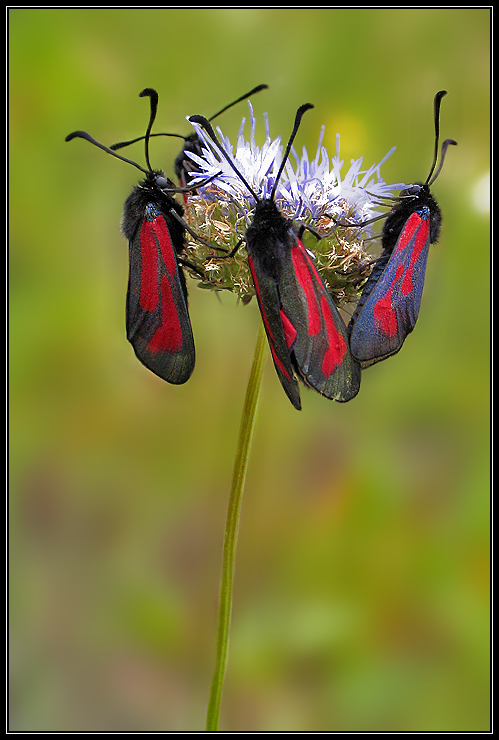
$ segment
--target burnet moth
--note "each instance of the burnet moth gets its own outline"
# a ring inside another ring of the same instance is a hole
[[[408,334],[413,330],[418,317],[425,276],[429,246],[438,240],[441,224],[441,210],[429,190],[441,171],[448,146],[458,144],[453,139],[447,139],[442,143],[440,165],[433,176],[438,156],[440,104],[447,91],[439,91],[434,97],[434,113],[435,139],[433,163],[425,183],[417,183],[400,192],[395,205],[386,217],[382,231],[382,252],[365,285],[358,303],[348,327],[351,353],[361,364],[362,368],[368,367],[393,355],[400,350]]]
[[[184,146],[177,156],[174,163],[175,173],[182,187],[186,187],[188,183],[188,174],[198,171],[197,164],[185,154],[188,152],[193,153],[201,157],[202,153],[200,141],[198,136],[195,132],[185,136],[174,133],[155,133],[150,136],[167,136],[181,138],[184,140]],[[235,105],[247,99],[254,94],[268,88],[267,84],[260,84],[251,90],[224,107],[208,119],[210,122]],[[113,144],[110,148],[114,151],[134,143],[143,139],[145,137],[139,137],[132,140]]]
[[[313,105],[305,104],[298,109],[293,129],[269,198],[259,198],[239,171],[218,140],[209,122],[201,116],[191,116],[189,120],[202,126],[209,135],[256,202],[253,219],[245,234],[248,259],[260,310],[278,377],[294,408],[301,410],[301,399],[296,375],[307,385],[328,398],[343,402],[350,400],[358,393],[360,382],[360,366],[352,357],[349,350],[346,327],[318,272],[313,259],[301,241],[305,227],[298,227],[281,213],[275,201],[277,187],[303,115]]]
[[[149,158],[149,141],[157,110],[158,93],[150,87],[140,92],[140,97],[150,97],[150,118],[145,137],[145,155],[147,170],[135,162],[117,154],[82,131],[76,131],[66,136],[66,141],[81,137],[117,158],[134,166],[147,176],[133,190],[124,204],[121,228],[129,244],[129,275],[126,306],[126,326],[127,336],[139,360],[156,375],[170,383],[181,384],[187,381],[193,372],[195,361],[194,339],[188,311],[186,282],[181,264],[188,264],[179,257],[184,247],[185,230],[190,230],[182,218],[185,209],[171,196],[176,192],[185,192],[177,187],[159,170],[152,170]]]

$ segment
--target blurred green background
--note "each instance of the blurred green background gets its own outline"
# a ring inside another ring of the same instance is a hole
[[[242,512],[228,671],[222,708],[222,731],[481,731],[489,729],[489,230],[487,175],[489,170],[490,16],[489,9],[13,9],[9,10],[10,471],[10,729],[20,731],[202,731],[212,670],[222,541],[237,433],[259,321],[256,302],[244,308],[229,294],[217,297],[190,284],[190,311],[196,340],[197,364],[191,380],[181,388],[168,385],[141,367],[124,335],[128,248],[119,228],[123,202],[137,179],[137,172],[82,141],[63,142],[69,131],[84,129],[106,144],[143,133],[149,106],[137,96],[144,86],[156,87],[160,97],[157,129],[189,133],[187,114],[210,115],[257,83],[271,88],[252,98],[263,142],[263,112],[268,110],[272,136],[289,134],[297,106],[310,101],[317,107],[304,118],[296,144],[314,155],[320,126],[326,124],[325,144],[332,157],[339,131],[346,171],[350,159],[363,156],[366,167],[398,147],[381,171],[387,182],[425,180],[431,162],[433,142],[432,100],[437,89],[449,90],[442,106],[441,135],[457,140],[433,189],[445,218],[441,238],[431,250],[419,323],[400,354],[366,371],[358,397],[342,406],[302,389],[303,412],[294,411],[267,361]],[[178,139],[160,139],[152,147],[151,162],[172,177]],[[234,136],[248,108],[244,102],[218,120],[225,133]],[[141,146],[129,154],[143,163]]]

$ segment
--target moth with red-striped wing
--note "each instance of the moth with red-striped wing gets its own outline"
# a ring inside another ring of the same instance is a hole
[[[195,347],[188,310],[186,281],[181,265],[187,263],[179,256],[184,248],[185,229],[198,239],[182,219],[184,209],[173,197],[173,193],[185,191],[176,187],[161,171],[152,169],[149,159],[149,141],[157,110],[158,93],[150,87],[140,92],[140,97],[149,97],[151,107],[150,118],[145,137],[145,155],[147,170],[136,163],[117,154],[82,131],[73,132],[66,137],[66,142],[76,138],[83,138],[115,157],[134,166],[145,174],[145,178],[135,187],[125,203],[122,220],[122,231],[129,243],[129,275],[126,308],[126,324],[127,336],[139,360],[156,375],[173,384],[183,384],[191,376],[195,363]]]
[[[357,306],[348,327],[351,352],[364,369],[393,355],[400,350],[408,334],[413,330],[418,317],[423,289],[429,246],[438,240],[441,224],[441,210],[430,192],[430,187],[438,176],[442,168],[447,147],[458,143],[451,139],[445,140],[442,145],[440,165],[432,178],[438,155],[440,101],[447,91],[439,91],[434,98],[435,145],[433,163],[425,183],[417,183],[401,192],[396,204],[386,218],[382,232],[382,253],[364,287]]]
[[[259,199],[218,140],[209,121],[201,116],[191,116],[189,120],[203,127],[256,202],[252,221],[245,234],[246,247],[257,298],[277,374],[288,397],[295,408],[301,410],[301,399],[296,375],[307,385],[326,397],[341,402],[349,401],[358,393],[360,382],[360,365],[352,358],[348,345],[346,327],[320,276],[312,257],[302,243],[303,227],[299,227],[280,211],[275,201],[277,187],[303,115],[313,105],[305,104],[298,109],[293,130],[289,140],[269,197]]]

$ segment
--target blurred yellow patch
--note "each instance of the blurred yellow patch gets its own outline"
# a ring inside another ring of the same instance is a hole
[[[326,127],[324,141],[324,145],[332,157],[336,151],[336,134],[339,133],[341,138],[341,147],[340,154],[347,162],[352,158],[358,159],[366,149],[366,143],[368,139],[365,123],[359,119],[347,112],[337,112],[326,119],[325,123]]]

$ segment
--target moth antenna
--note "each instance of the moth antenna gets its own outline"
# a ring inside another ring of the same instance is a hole
[[[271,194],[270,199],[273,200],[275,195],[276,189],[291,149],[294,139],[296,136],[303,114],[308,110],[314,108],[314,105],[310,104],[303,104],[298,110],[296,114],[294,126],[283,157]]]
[[[86,132],[82,131],[75,131],[70,134],[66,137],[65,141],[70,141],[74,138],[81,138],[86,140],[114,157],[134,166],[146,175],[150,173],[137,163],[120,155],[116,154],[113,150],[109,148],[97,141]]]
[[[435,174],[431,180],[428,184],[430,186],[436,180],[442,169],[447,149],[449,145],[457,145],[456,141],[451,139],[447,139],[442,143],[441,152],[441,159],[440,164]]]
[[[432,165],[428,176],[426,180],[425,184],[429,184],[430,179],[436,166],[438,154],[439,134],[440,122],[439,124],[441,102],[442,98],[447,94],[447,90],[441,90],[434,96],[434,126],[435,130],[434,153]]]
[[[447,91],[441,90],[435,95],[434,102],[434,118],[435,136],[434,155],[432,165],[428,176],[424,185],[430,186],[437,178],[443,166],[446,152],[449,145],[457,145],[457,142],[451,139],[448,139],[443,142],[441,150],[441,159],[440,164],[435,174],[433,175],[437,163],[438,153],[440,122],[440,110],[442,98],[447,94]]]
[[[158,101],[158,92],[152,88],[146,88],[139,93],[139,97],[144,97],[148,96],[150,99],[150,117],[145,136],[145,159],[150,172],[153,172],[149,158],[149,142],[151,130],[156,117]]]
[[[144,136],[141,136],[134,139],[126,141],[116,143],[111,145],[110,148],[114,151],[124,147],[128,146],[144,139]],[[168,133],[151,133],[149,138],[160,136],[165,136],[182,138],[185,142],[188,138],[180,134],[172,133]]]
[[[215,114],[208,119],[210,122],[227,110],[229,109],[238,103],[248,98],[252,95],[255,94],[264,89],[268,89],[268,85],[264,84],[261,84],[251,90],[234,101],[227,105]]]

